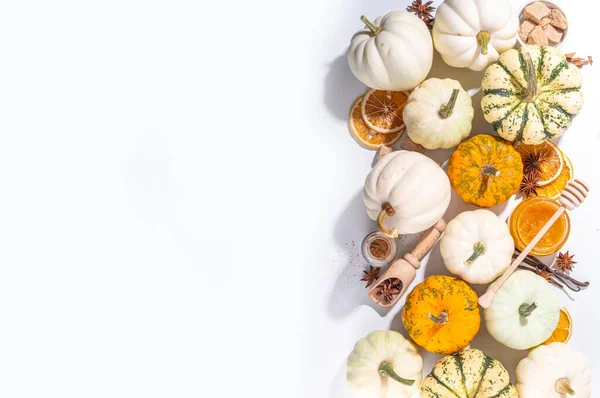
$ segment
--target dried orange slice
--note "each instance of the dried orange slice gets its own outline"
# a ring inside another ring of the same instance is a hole
[[[362,117],[368,127],[376,133],[386,134],[399,132],[405,128],[402,114],[408,98],[408,93],[400,91],[390,91],[370,89],[363,97],[361,107]]]
[[[563,307],[560,311],[558,326],[556,328],[549,339],[541,344],[546,345],[556,342],[566,343],[570,340],[572,333],[572,319],[570,314],[567,309]]]
[[[535,171],[540,178],[538,182],[539,186],[545,186],[557,180],[561,174],[564,164],[563,157],[559,148],[552,142],[548,140],[539,145],[528,145],[521,143],[514,147],[521,156],[523,161],[524,173]]]
[[[382,134],[373,132],[365,123],[362,117],[361,108],[361,102],[364,97],[359,97],[351,108],[349,116],[349,128],[352,135],[360,144],[369,149],[376,149],[383,145],[390,145],[398,141],[403,134],[403,132],[399,132],[388,134]]]
[[[536,190],[538,196],[545,197],[552,199],[559,199],[561,193],[564,189],[568,183],[574,179],[574,173],[572,164],[570,159],[561,151],[564,161],[564,166],[559,176],[556,180],[549,184],[545,186],[541,187]]]

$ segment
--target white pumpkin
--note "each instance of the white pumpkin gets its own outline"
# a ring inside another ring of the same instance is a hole
[[[437,9],[433,33],[434,46],[440,53],[444,61],[451,66],[461,68],[465,67],[475,71],[481,71],[498,59],[500,54],[514,47],[516,42],[519,23],[517,15],[511,6],[509,0],[445,0]]]
[[[441,254],[445,264],[450,272],[473,284],[483,284],[490,283],[504,272],[511,264],[514,251],[514,242],[507,224],[489,210],[482,209],[473,211],[467,211],[460,214],[447,224],[445,231],[440,243]]]
[[[422,371],[423,361],[414,345],[398,332],[394,331],[374,331],[357,342],[348,358],[346,378],[348,387],[356,398],[408,398],[419,389],[422,379]]]
[[[517,270],[505,283],[496,294],[488,308],[484,310],[484,314],[488,331],[497,341],[511,348],[519,350],[529,349],[542,343],[550,337],[558,324],[561,304],[558,295],[552,286],[542,277],[526,270]]]
[[[587,398],[591,396],[591,374],[586,357],[581,353],[573,350],[563,343],[555,342],[548,345],[543,345],[531,350],[527,357],[520,361],[516,369],[517,388],[520,398]]]
[[[360,31],[353,36],[347,55],[348,62],[351,70],[360,81],[369,87],[374,89],[396,91],[404,91],[412,89],[421,83],[425,79],[431,68],[433,57],[433,46],[430,32],[423,21],[411,13],[395,11],[389,13],[383,17],[378,17],[372,24],[362,15],[361,20],[367,25],[367,29]]]
[[[405,151],[396,151],[386,155],[380,159],[367,176],[363,193],[363,200],[370,218],[379,221],[381,231],[393,236],[420,232],[434,225],[444,214],[450,202],[451,192],[451,186],[447,175],[433,160],[417,152]]]
[[[471,98],[457,80],[432,78],[425,81],[411,93],[403,112],[403,119],[409,136],[412,141],[428,149],[449,148],[457,145],[470,134],[474,113]]]

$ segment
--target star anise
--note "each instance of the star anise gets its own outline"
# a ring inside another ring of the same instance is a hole
[[[566,253],[564,253],[560,252],[557,259],[556,260],[555,267],[558,269],[562,270],[563,272],[572,270],[574,264],[578,263],[574,261],[573,260],[574,255],[570,255],[568,250]]]
[[[573,292],[577,292],[581,291],[589,286],[591,282],[584,281],[582,282],[576,279],[557,268],[556,267],[550,268],[542,262],[536,257],[529,255],[524,258],[522,263],[517,268],[533,272],[539,275],[542,271],[546,271],[546,274],[551,274],[552,276],[549,281],[553,285],[561,289],[567,288]],[[522,251],[516,250],[513,254],[513,259],[519,257]]]
[[[429,1],[423,4],[423,0],[414,0],[411,5],[407,7],[407,11],[414,13],[418,17],[423,20],[430,29],[432,29],[433,25],[434,18],[432,14],[435,10],[437,8],[430,5],[434,2],[433,1]]]
[[[537,273],[547,281],[550,283],[552,283],[551,279],[553,275],[552,272],[546,271],[546,269],[544,269],[538,272],[540,273]]]
[[[423,20],[428,28],[431,30],[433,29],[433,25],[435,20],[433,17],[429,17],[427,16],[423,18]]]
[[[387,304],[393,300],[395,296],[399,294],[402,286],[400,279],[396,278],[389,278],[384,281],[377,286],[377,291],[376,296],[381,298],[382,301]]]
[[[548,152],[547,147],[539,150],[534,150],[531,152],[523,159],[524,173],[540,173],[543,171],[542,164],[547,160],[548,156]]]
[[[532,173],[525,173],[519,189],[520,192],[526,197],[533,195],[537,196],[537,189],[542,188],[538,183],[539,179],[539,175]]]
[[[364,281],[366,281],[367,282],[366,287],[367,288],[373,284],[379,277],[380,268],[369,266],[371,268],[368,270],[363,270],[365,276],[359,280]]]

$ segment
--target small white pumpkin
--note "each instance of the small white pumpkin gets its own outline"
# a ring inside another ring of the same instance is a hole
[[[440,53],[443,59],[448,65],[459,68],[467,68],[479,72],[498,59],[500,54],[514,47],[516,42],[519,23],[517,15],[511,6],[509,0],[445,0],[437,9],[433,33],[434,46]]]
[[[409,136],[412,141],[428,149],[449,148],[457,145],[470,134],[474,113],[471,98],[457,80],[432,78],[425,81],[411,93],[403,112],[403,119]]]
[[[368,28],[353,35],[347,55],[349,65],[355,77],[370,88],[381,90],[400,91],[411,90],[424,80],[431,69],[433,57],[433,46],[430,32],[423,21],[411,13],[397,11],[393,11],[382,17],[378,17],[372,24],[363,15],[361,19]]]
[[[408,398],[419,389],[422,379],[422,373],[423,361],[414,345],[396,331],[374,331],[357,342],[348,358],[346,378],[348,387],[356,398]]]
[[[555,342],[548,345],[540,346],[531,350],[527,357],[520,361],[516,369],[517,388],[520,398],[589,398],[591,394],[591,374],[586,357],[581,353],[573,350],[563,343]]]
[[[420,232],[434,225],[444,214],[450,202],[451,192],[451,186],[447,175],[433,160],[417,152],[403,151],[396,151],[386,155],[380,159],[367,176],[363,193],[363,200],[370,218],[379,222],[380,230],[392,236]]]
[[[529,349],[542,343],[550,337],[558,324],[561,304],[558,296],[553,287],[542,277],[526,270],[517,270],[505,283],[496,294],[489,307],[484,310],[484,314],[488,331],[497,341],[511,348],[519,350]]]
[[[440,251],[446,266],[450,272],[473,284],[483,284],[490,283],[504,272],[511,264],[514,251],[514,242],[507,224],[492,212],[482,209],[473,211],[466,211],[460,214],[447,224],[445,231],[440,243]]]

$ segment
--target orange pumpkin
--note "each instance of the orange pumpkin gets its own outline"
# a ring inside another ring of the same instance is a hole
[[[414,342],[428,351],[439,354],[453,354],[468,346],[480,329],[480,315],[477,295],[463,280],[453,277],[435,274],[416,286],[407,297],[405,306],[402,311],[402,320],[405,327]]]
[[[518,190],[523,177],[523,166],[521,158],[517,151],[508,143],[501,138],[484,134],[475,136],[459,145],[450,158],[448,166],[448,173],[451,184],[458,195],[466,202],[481,207],[488,208],[505,202]]]

